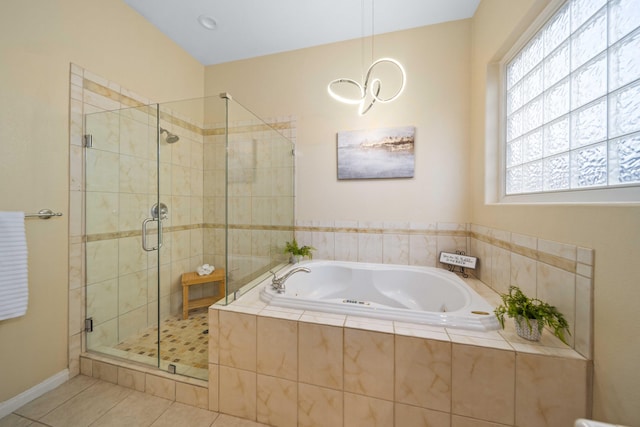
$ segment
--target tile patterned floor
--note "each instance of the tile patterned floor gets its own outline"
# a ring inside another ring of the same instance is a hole
[[[93,426],[98,427],[128,427],[139,426],[162,427],[268,427],[266,425],[178,403],[143,393],[111,383],[80,375],[25,405],[0,420],[0,427],[24,427],[28,426],[73,427]]]
[[[173,316],[162,322],[160,330],[161,338],[160,355],[162,361],[179,364],[201,369],[206,369],[208,365],[208,312],[207,308],[190,311],[188,319],[183,320],[181,316]],[[158,327],[153,327],[136,336],[129,338],[116,346],[115,349],[139,356],[157,358],[157,341]]]

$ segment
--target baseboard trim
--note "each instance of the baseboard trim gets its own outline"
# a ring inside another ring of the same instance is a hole
[[[59,386],[69,380],[69,369],[64,369],[64,370],[48,378],[42,382],[12,398],[0,403],[0,419],[8,415],[24,405]]]

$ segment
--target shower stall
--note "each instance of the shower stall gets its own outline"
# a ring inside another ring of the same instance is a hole
[[[203,307],[183,313],[183,275],[190,273],[204,283],[189,286],[188,299],[227,304],[264,274],[286,261],[282,247],[293,238],[294,212],[294,151],[292,122],[286,119],[263,120],[224,92],[219,96],[159,104],[138,105],[123,109],[85,114],[84,183],[84,241],[86,245],[86,347],[88,351],[141,363],[196,378],[207,379],[207,308]],[[211,282],[196,273],[205,263],[215,267]]]

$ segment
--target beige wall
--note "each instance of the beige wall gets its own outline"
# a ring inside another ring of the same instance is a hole
[[[637,338],[639,328],[636,319],[639,313],[640,289],[638,277],[634,272],[640,250],[640,207],[629,207],[605,205],[583,206],[500,206],[485,204],[484,167],[485,139],[485,84],[487,63],[495,60],[494,56],[514,38],[512,34],[517,26],[528,23],[546,1],[483,0],[473,19],[472,42],[471,137],[470,158],[473,223],[595,249],[594,286],[595,300],[594,331],[594,397],[593,418],[607,421],[631,425],[640,425],[640,375],[637,370],[640,357],[640,342]]]
[[[414,221],[430,222],[445,221],[462,223],[470,220],[468,200],[466,196],[468,152],[469,95],[470,21],[465,20],[379,36],[374,41],[375,58],[390,56],[404,64],[408,75],[405,93],[394,103],[374,106],[364,117],[358,116],[356,106],[341,104],[329,97],[326,87],[331,80],[342,77],[360,80],[362,73],[362,45],[359,40],[206,67],[206,95],[214,95],[225,91],[263,117],[293,114],[298,116],[296,175],[296,217],[298,221],[323,220]],[[337,131],[400,126],[416,126],[416,165],[414,179],[355,181],[336,181],[336,135]],[[365,53],[366,67],[372,62],[368,47]]]
[[[0,6],[0,151],[0,210],[22,210],[34,213],[45,207],[63,212],[66,216],[45,221],[29,220],[26,226],[29,251],[29,306],[26,316],[0,322],[0,364],[3,368],[0,381],[0,403],[36,385],[67,367],[68,258],[67,253],[68,238],[69,78],[70,63],[74,62],[121,85],[159,101],[182,99],[202,96],[204,67],[171,42],[122,2],[71,0],[4,0]]]
[[[121,2],[70,0],[4,0],[0,8],[0,138],[0,209],[34,211],[46,207],[68,213],[68,131],[69,65],[70,61],[159,102],[227,92],[265,118],[291,114],[298,115],[297,216],[303,220],[348,219],[394,221],[436,221],[469,222],[595,249],[595,339],[594,418],[634,425],[640,424],[640,391],[637,365],[640,349],[635,316],[640,295],[640,285],[631,272],[640,253],[640,211],[639,207],[583,206],[498,207],[484,205],[484,103],[486,67],[531,7],[539,8],[544,1],[483,0],[474,19],[375,37],[375,56],[392,56],[404,62],[408,73],[407,91],[400,100],[388,105],[378,105],[364,117],[358,117],[353,106],[342,106],[326,96],[326,83],[337,77],[358,78],[362,72],[361,45],[359,40],[209,67],[205,69]],[[29,220],[27,230],[30,253],[30,304],[28,314],[22,318],[0,322],[0,366],[4,366],[0,390],[0,402],[12,397],[67,367],[67,217],[47,221]],[[335,177],[335,135],[336,131],[400,125],[416,125],[416,176],[413,180],[338,182]]]

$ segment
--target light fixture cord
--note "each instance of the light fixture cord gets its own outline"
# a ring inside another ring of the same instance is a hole
[[[365,18],[365,0],[361,0],[361,31],[362,35],[361,40],[361,80],[365,79],[364,78],[365,72]]]
[[[361,40],[361,59],[362,63],[361,78],[364,79],[365,77],[365,71],[367,68],[366,64],[365,51],[366,27],[365,23],[366,19],[365,6],[365,0],[361,0],[361,11],[362,9],[361,24],[362,37]],[[374,62],[374,42],[375,28],[374,23],[375,13],[374,9],[375,5],[375,0],[371,0],[371,23],[372,21],[371,30],[371,54],[370,63]]]
[[[371,51],[371,62],[375,61],[374,60],[374,42],[375,32],[374,21],[375,13],[374,9],[375,7],[375,0],[371,0],[371,4],[372,12],[371,14],[372,18],[372,30]]]

